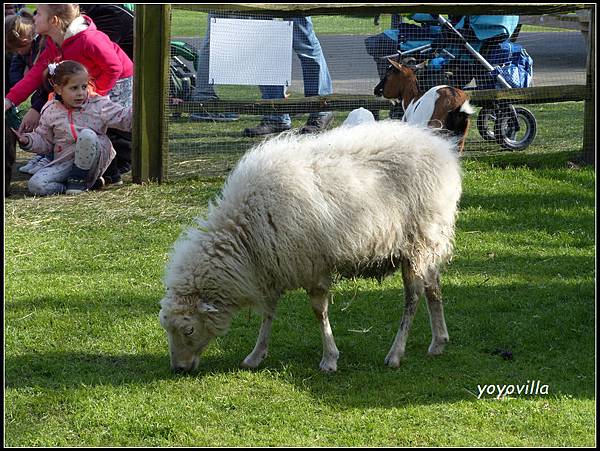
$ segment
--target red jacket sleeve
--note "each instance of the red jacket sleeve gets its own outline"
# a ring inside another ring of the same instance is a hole
[[[100,95],[105,96],[111,91],[123,71],[122,63],[118,55],[114,49],[113,43],[105,35],[103,36],[99,33],[95,33],[92,39],[86,38],[85,53],[86,57],[94,62],[98,69],[98,73],[94,81],[96,92]]]
[[[48,46],[40,55],[36,62],[20,81],[15,84],[10,90],[6,96],[16,107],[23,102],[37,89],[42,85],[44,77],[43,71],[47,68],[49,62],[53,61],[55,56],[53,49]]]

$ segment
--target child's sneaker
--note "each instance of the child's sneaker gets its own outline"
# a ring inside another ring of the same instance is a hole
[[[67,181],[65,194],[70,195],[77,195],[82,193],[88,191],[85,179],[68,178]]]
[[[114,187],[123,185],[123,181],[121,175],[117,173],[110,176],[104,176],[105,182],[108,188],[109,187]]]
[[[29,171],[44,157],[41,155],[35,155],[23,166],[22,166],[18,169],[20,173],[29,174],[33,174]]]
[[[90,188],[90,190],[100,190],[104,188],[106,184],[105,178],[101,176],[99,177],[98,177],[94,183]]]
[[[30,168],[29,172],[32,176],[34,174],[51,162],[47,157],[43,157],[39,160]]]

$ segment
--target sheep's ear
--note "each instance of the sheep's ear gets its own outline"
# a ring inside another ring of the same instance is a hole
[[[200,313],[214,313],[218,312],[218,309],[212,304],[207,303],[201,300],[197,302],[197,308]]]

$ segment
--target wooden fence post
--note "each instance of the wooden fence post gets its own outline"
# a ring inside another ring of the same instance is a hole
[[[588,90],[588,94],[584,104],[583,150],[582,157],[583,162],[595,166],[596,160],[596,138],[595,131],[596,127],[595,118],[596,87],[595,72],[596,61],[595,48],[595,37],[596,7],[594,4],[590,9],[588,44],[588,56],[586,74],[586,83]]]
[[[169,78],[171,6],[167,4],[136,4],[134,58],[135,69],[134,84],[134,121],[132,129],[132,176],[134,184],[152,180],[160,182],[164,180],[167,167],[167,133],[167,104],[169,92]]]

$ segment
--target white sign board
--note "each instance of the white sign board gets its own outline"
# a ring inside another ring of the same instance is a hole
[[[215,18],[211,20],[210,31],[209,84],[256,85],[277,85],[287,86],[291,85],[293,23],[289,21]]]

